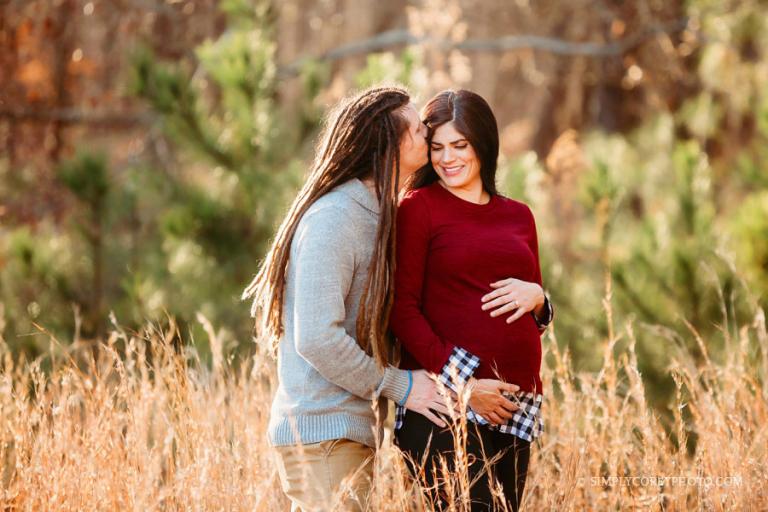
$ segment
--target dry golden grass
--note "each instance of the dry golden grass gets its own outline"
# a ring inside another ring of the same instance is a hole
[[[66,348],[52,341],[52,371],[43,373],[40,361],[14,361],[2,340],[0,380],[0,451],[3,510],[285,510],[289,506],[282,495],[265,437],[274,379],[273,363],[257,356],[235,366],[222,355],[221,342],[202,316],[215,354],[212,369],[200,363],[194,351],[182,346],[174,323],[130,334],[116,326],[94,359],[89,348],[77,342]],[[533,450],[523,510],[768,510],[768,339],[763,312],[758,310],[753,323],[743,327],[737,340],[730,341],[727,360],[719,365],[707,359],[697,365],[683,350],[669,364],[678,385],[673,436],[682,439],[696,435],[696,449],[692,454],[677,446],[648,407],[635,357],[631,325],[595,349],[604,351],[603,369],[597,374],[574,374],[568,354],[557,351],[553,333],[546,338],[543,377],[548,392],[544,408],[546,431]],[[405,466],[387,437],[377,459],[370,510],[397,511],[428,508],[418,488],[405,479]],[[452,476],[454,510],[465,510],[466,479],[462,474]],[[621,336],[630,343],[628,350],[616,356],[613,346]],[[650,479],[668,476],[665,486]]]

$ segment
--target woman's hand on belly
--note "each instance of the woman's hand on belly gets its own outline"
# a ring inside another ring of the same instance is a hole
[[[489,284],[494,290],[481,298],[483,304],[481,308],[486,311],[491,309],[490,316],[495,317],[514,311],[516,311],[505,321],[509,324],[520,318],[525,314],[544,304],[545,296],[542,288],[538,283],[528,282],[513,278],[509,278]]]
[[[469,383],[471,390],[468,404],[475,413],[479,414],[494,424],[504,424],[513,417],[514,411],[518,409],[517,405],[502,395],[503,392],[514,393],[519,390],[519,386],[494,379],[476,379],[471,377]]]

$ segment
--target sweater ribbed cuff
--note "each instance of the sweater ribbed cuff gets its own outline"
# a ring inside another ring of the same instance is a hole
[[[376,396],[383,396],[397,403],[402,402],[408,391],[409,384],[408,371],[392,367],[387,367],[384,372],[384,376],[376,392]]]

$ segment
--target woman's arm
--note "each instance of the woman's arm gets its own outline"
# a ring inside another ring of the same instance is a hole
[[[390,319],[390,328],[407,350],[418,362],[425,369],[440,376],[441,380],[452,389],[456,390],[458,382],[466,383],[480,364],[478,357],[446,340],[436,334],[422,312],[422,295],[430,238],[430,221],[428,208],[422,197],[411,196],[404,199],[398,209],[397,218],[397,261],[395,283],[395,297]]]

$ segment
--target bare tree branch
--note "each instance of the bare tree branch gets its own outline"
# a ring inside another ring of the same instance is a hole
[[[654,25],[631,35],[622,40],[608,43],[576,42],[555,38],[533,35],[513,35],[492,39],[470,39],[458,42],[416,36],[404,29],[386,31],[367,39],[346,44],[328,51],[318,56],[300,59],[280,69],[279,76],[287,76],[296,74],[307,60],[336,61],[350,56],[363,55],[405,45],[428,44],[436,46],[447,51],[454,49],[482,52],[503,52],[521,49],[534,49],[567,56],[609,57],[620,55],[660,33],[673,33],[685,29],[688,24],[688,18],[683,18],[670,23]]]
[[[123,126],[145,125],[152,122],[153,116],[148,113],[86,111],[73,108],[63,108],[46,110],[28,109],[0,109],[0,119],[8,119],[12,121],[57,122],[68,124],[105,124]]]
[[[475,51],[507,51],[525,48],[541,50],[560,55],[599,57],[618,56],[636,47],[643,42],[660,33],[673,33],[684,29],[689,21],[685,18],[668,24],[658,25],[636,33],[622,40],[608,43],[572,42],[559,39],[531,35],[507,36],[492,40],[467,40],[454,45],[456,49]]]

